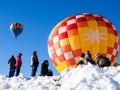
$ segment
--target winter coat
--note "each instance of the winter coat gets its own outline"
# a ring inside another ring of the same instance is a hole
[[[77,65],[82,64],[84,64],[84,58],[82,57],[80,57],[80,60],[79,60]]]
[[[96,63],[101,67],[110,66],[111,62],[108,60],[110,59],[104,56],[100,55],[96,58]]]
[[[41,65],[41,76],[43,76],[48,75],[48,71],[49,71],[48,67],[49,65],[48,61],[45,60]]]
[[[53,73],[51,69],[49,69],[48,72],[47,76],[53,76]]]
[[[14,56],[13,56],[8,60],[9,68],[14,68],[15,70],[16,58],[15,60]]]
[[[16,66],[21,66],[22,64],[22,60],[20,55],[18,55],[16,59]]]
[[[92,59],[91,54],[86,54],[85,57],[84,63],[87,64],[88,64],[88,62],[92,64],[95,64],[94,60]]]
[[[31,57],[31,66],[35,66],[38,67],[39,63],[37,55],[34,55],[34,53]]]

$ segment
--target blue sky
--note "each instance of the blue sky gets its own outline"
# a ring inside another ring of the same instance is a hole
[[[0,3],[0,43],[1,41],[0,48],[0,63],[1,61],[0,68],[0,74],[3,74],[8,75],[8,67],[7,62],[11,55],[15,55],[15,58],[19,52],[23,53],[22,60],[23,60],[23,64],[21,69],[21,73],[23,73],[26,77],[30,77],[31,74],[30,59],[31,56],[33,51],[36,50],[38,53],[40,64],[38,68],[37,75],[41,74],[40,73],[40,68],[42,61],[46,59],[49,60],[50,66],[49,66],[53,71],[55,75],[59,74],[54,67],[51,62],[48,55],[47,42],[48,37],[51,31],[56,24],[65,18],[75,14],[86,13],[93,13],[98,14],[103,16],[112,22],[117,29],[119,34],[120,32],[119,30],[120,26],[120,4],[119,6],[120,1],[118,0],[58,0],[10,0],[1,0]],[[17,39],[15,39],[13,34],[10,30],[9,28],[11,23],[14,23],[12,22],[17,22],[21,23],[24,27],[24,31],[19,35]],[[120,63],[120,55],[119,53],[117,60],[118,63]]]

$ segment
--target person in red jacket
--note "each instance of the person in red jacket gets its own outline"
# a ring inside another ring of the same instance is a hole
[[[18,76],[20,72],[20,69],[22,65],[22,59],[21,58],[22,54],[20,53],[19,53],[16,59],[16,76]]]

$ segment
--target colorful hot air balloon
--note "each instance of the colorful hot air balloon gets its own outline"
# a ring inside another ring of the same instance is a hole
[[[17,36],[21,34],[23,30],[23,25],[19,23],[12,23],[10,26],[10,30],[14,33],[15,37],[16,39],[17,37]]]
[[[63,71],[64,69],[72,67],[76,67],[78,61],[82,52],[85,53],[89,50],[91,52],[93,59],[95,59],[95,55],[96,53],[100,53],[109,58],[112,63],[111,62],[112,67],[115,63],[118,52],[118,33],[117,31],[111,22],[105,18],[99,15],[86,13],[82,13],[84,14],[79,14],[72,16],[69,17],[63,20],[55,26],[49,36],[48,41],[48,50],[50,58],[53,64],[58,71],[59,72]]]

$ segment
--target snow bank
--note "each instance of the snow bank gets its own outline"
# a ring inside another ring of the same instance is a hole
[[[0,75],[0,90],[120,90],[120,66],[118,67],[110,67],[100,68],[96,66],[94,66],[90,64],[86,65],[79,65],[77,68],[67,69],[62,72],[61,75],[57,76],[48,77],[46,76],[44,77],[40,76],[28,78],[25,77],[21,74],[17,77],[8,78],[6,75]]]

